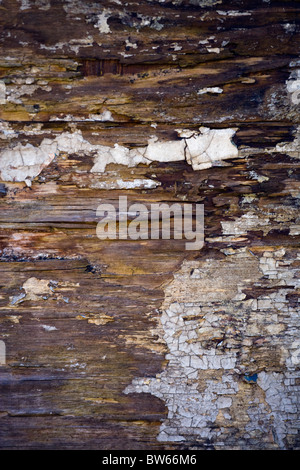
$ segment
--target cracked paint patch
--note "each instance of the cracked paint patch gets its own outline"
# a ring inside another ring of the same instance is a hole
[[[165,290],[165,300],[162,306],[160,320],[163,338],[169,348],[166,355],[167,365],[163,371],[154,377],[137,378],[125,389],[123,393],[151,393],[164,401],[168,409],[168,416],[161,426],[158,440],[162,442],[178,442],[208,446],[218,449],[234,448],[238,439],[240,448],[286,448],[286,441],[295,435],[299,410],[297,381],[299,373],[295,356],[298,346],[297,308],[290,305],[288,298],[291,288],[300,288],[296,264],[283,248],[267,251],[259,258],[250,253],[246,247],[229,251],[225,259],[207,259],[203,261],[185,261]],[[262,278],[268,287],[278,286],[270,293],[246,296],[245,292],[251,291]]]
[[[8,122],[0,121],[0,139],[4,139],[3,140],[14,138],[18,136],[18,135],[12,128]]]

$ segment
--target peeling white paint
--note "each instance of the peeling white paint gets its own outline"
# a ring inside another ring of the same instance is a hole
[[[110,10],[104,9],[102,13],[97,16],[98,21],[97,22],[94,26],[96,28],[98,28],[100,33],[106,34],[111,33],[111,31],[107,21],[111,14]]]
[[[173,49],[175,50],[173,51],[178,51],[182,50],[182,46],[179,46],[178,43],[174,43],[169,46]]]
[[[40,10],[44,11],[48,11],[50,9],[51,5],[51,0],[35,0],[35,4],[38,8]]]
[[[0,105],[6,103],[6,86],[4,82],[0,80]]]
[[[25,79],[15,79],[14,81],[15,85],[6,88],[6,101],[16,104],[22,104],[22,100],[20,98],[25,95],[32,96],[36,90],[41,89],[47,92],[52,92],[52,87],[47,84],[43,84],[34,83],[36,79],[32,77],[28,77]]]
[[[47,46],[44,44],[40,44],[40,49],[43,49],[52,52],[56,52],[57,49],[63,49],[63,48],[68,46],[68,43],[59,42],[52,46]]]
[[[233,348],[224,349],[217,346],[223,336],[226,326],[222,324],[218,311],[213,312],[212,303],[232,299],[238,290],[238,284],[250,282],[245,277],[249,275],[244,268],[245,262],[241,260],[221,266],[217,260],[207,260],[202,263],[185,261],[180,271],[175,275],[174,280],[166,289],[165,298],[160,319],[163,331],[163,336],[169,351],[166,357],[168,364],[163,372],[154,378],[146,379],[142,378],[134,379],[131,385],[125,389],[124,393],[150,393],[164,400],[168,408],[168,417],[160,428],[159,441],[174,442],[188,440],[191,436],[205,439],[213,437],[214,432],[208,423],[214,423],[220,410],[231,408],[232,398],[238,391],[238,385],[233,376],[237,361],[237,350]],[[252,279],[258,276],[257,261],[250,258],[250,269],[253,275]],[[232,282],[228,283],[222,272],[226,267],[231,270]],[[205,379],[207,371],[214,371],[218,380]],[[204,346],[204,341],[221,338],[209,347]],[[205,386],[199,392],[199,383],[205,380]],[[193,276],[198,268],[198,275]]]
[[[247,212],[240,217],[232,221],[221,221],[222,231],[223,235],[243,235],[247,234],[247,231],[254,230],[262,230],[267,232],[271,229],[269,224],[270,220],[267,218],[262,219],[258,215],[253,212]]]
[[[217,4],[221,4],[222,2],[222,0],[189,0],[189,3],[192,5],[203,7],[209,7]],[[180,3],[182,3],[181,1]]]
[[[290,78],[286,81],[287,89],[287,90],[290,95],[290,97],[292,104],[296,105],[300,104],[300,68],[292,71]]]
[[[54,331],[58,329],[57,328],[52,326],[46,325],[41,325],[44,330],[50,332],[50,331]]]
[[[51,281],[42,279],[38,279],[34,277],[31,277],[24,282],[22,288],[22,292],[10,298],[10,305],[17,305],[25,301],[29,300],[34,301],[38,301],[43,298],[47,298],[53,294],[53,287],[54,281]]]
[[[24,10],[32,8],[31,7],[30,0],[18,0],[19,3],[21,3],[20,10]]]
[[[219,87],[205,87],[207,88],[199,89],[197,93],[198,94],[200,95],[208,93],[218,94],[223,93],[223,89],[222,89]]]
[[[33,8],[33,6],[37,7],[40,10],[46,11],[50,9],[51,5],[50,0],[19,0],[17,1],[21,4],[20,6],[20,10],[22,11],[27,10]]]
[[[26,300],[39,300],[41,296],[50,295],[52,294],[52,291],[50,287],[50,281],[48,280],[38,279],[34,277],[32,277],[28,279],[27,280],[22,286],[27,296],[23,299]]]
[[[215,48],[211,47],[207,47],[207,51],[210,53],[215,53],[219,54],[223,49],[222,48],[214,47]]]
[[[257,180],[260,183],[262,183],[269,180],[269,177],[267,177],[263,175],[257,174],[257,172],[253,171],[253,170],[249,172],[249,177],[250,175],[251,179]]]
[[[4,139],[3,140],[14,138],[18,136],[18,135],[13,129],[8,122],[2,121],[0,121],[0,139]]]
[[[133,48],[133,49],[137,49],[137,47],[138,47],[136,43],[132,42],[131,41],[130,39],[126,39],[125,43],[126,47]]]
[[[144,149],[138,150],[140,149],[132,150],[125,147],[115,144],[114,147],[103,146],[99,146],[95,148],[96,154],[94,158],[94,165],[91,170],[92,173],[103,173],[107,165],[111,163],[123,165],[130,167],[136,166],[140,163],[147,163],[143,156]]]
[[[155,136],[150,138],[146,147],[138,148],[131,150],[116,144],[113,148],[107,147],[100,150],[95,158],[95,164],[91,171],[94,172],[103,172],[108,163],[115,163],[130,166],[135,166],[140,163],[148,164],[154,161],[163,162],[186,161],[191,164],[194,170],[198,170],[212,167],[214,162],[226,159],[238,157],[238,148],[232,143],[231,139],[235,133],[236,129],[228,129],[212,130],[208,128],[201,127],[198,132],[186,130],[178,130],[177,133],[183,139],[175,141],[169,141],[161,142]]]
[[[300,158],[300,126],[298,126],[296,130],[295,136],[293,141],[291,142],[286,142],[278,143],[273,151],[287,154],[288,155],[293,158]]]
[[[126,180],[118,179],[110,182],[108,181],[98,181],[89,185],[93,188],[102,189],[153,189],[161,185],[161,183],[150,179],[140,179]]]
[[[114,121],[112,114],[109,110],[105,110],[100,114],[89,114],[89,120],[96,121],[106,122],[107,121]]]
[[[187,145],[186,154],[186,159],[189,164],[191,164],[194,170],[200,170],[210,168],[214,162],[238,157],[238,150],[236,146],[232,141],[232,137],[235,135],[236,129],[211,129],[201,126],[199,134],[188,131],[180,131],[179,134],[181,137],[185,137],[186,147]]]
[[[141,163],[149,165],[153,161],[163,162],[186,161],[191,164],[194,170],[199,170],[211,167],[217,161],[238,157],[238,148],[232,143],[231,139],[235,133],[235,129],[212,129],[201,127],[198,132],[186,130],[178,130],[179,140],[162,142],[155,136],[151,137],[146,146],[132,149],[116,144],[112,147],[92,144],[84,139],[80,131],[62,133],[53,140],[44,139],[38,148],[28,144],[24,146],[19,143],[13,148],[4,150],[0,154],[0,176],[3,181],[24,181],[29,184],[32,179],[39,175],[43,168],[50,164],[56,155],[60,152],[71,154],[82,152],[94,155],[94,164],[91,170],[92,173],[103,173],[107,165],[111,163],[134,167]],[[106,119],[111,117],[108,111]]]

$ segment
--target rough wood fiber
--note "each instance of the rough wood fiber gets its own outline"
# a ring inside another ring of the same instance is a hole
[[[0,258],[0,340],[6,344],[6,361],[0,367],[0,449],[299,449],[299,367],[300,361],[299,314],[299,136],[300,70],[299,47],[299,1],[160,0],[121,1],[117,0],[4,0],[0,1],[1,48],[0,71]],[[128,203],[186,202],[205,204],[205,245],[200,251],[186,251],[184,240],[98,240],[96,208],[103,202],[118,206],[119,195],[128,196]],[[220,129],[233,134],[220,144]],[[203,134],[211,137],[210,144],[202,151]],[[234,153],[222,155],[227,144]]]

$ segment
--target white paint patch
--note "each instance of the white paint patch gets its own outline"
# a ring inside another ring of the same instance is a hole
[[[296,105],[300,104],[300,69],[295,69],[291,74],[291,75],[288,81],[286,81],[287,89],[287,90],[290,95],[290,97],[292,104]]]
[[[150,179],[142,179],[126,180],[119,179],[110,182],[108,181],[98,181],[89,185],[93,188],[102,189],[153,189],[161,185],[161,183]]]
[[[206,88],[205,88],[198,90],[197,94],[200,95],[208,93],[218,94],[223,93],[223,89],[222,89],[218,87],[208,87]]]
[[[52,91],[52,87],[46,84],[48,83],[43,81],[38,83],[34,83],[36,79],[32,77],[28,77],[25,79],[15,79],[14,81],[15,85],[10,87],[6,89],[6,101],[16,104],[22,104],[22,100],[20,98],[25,95],[32,96],[36,90],[41,89],[48,92]]]
[[[247,212],[240,217],[235,220],[231,221],[221,221],[222,231],[223,235],[246,235],[248,231],[255,230],[263,230],[265,234],[271,229],[269,224],[270,220],[267,218],[262,219],[257,215],[253,212]]]
[[[210,53],[215,53],[219,54],[220,53],[222,49],[217,47],[213,48],[211,47],[207,47],[207,51]]]
[[[192,5],[203,7],[209,7],[218,4],[222,3],[222,0],[189,0],[189,3]],[[182,3],[181,1],[180,3]]]
[[[118,52],[118,54],[123,56],[124,58],[131,57],[134,55],[132,54],[128,54],[124,52]]]
[[[114,121],[112,114],[109,110],[105,110],[100,114],[90,114],[89,116],[89,120],[94,121],[99,121],[103,122],[110,121]]]
[[[281,449],[285,449],[284,439],[287,433],[288,425],[285,423],[287,403],[292,404],[286,393],[284,383],[284,374],[273,372],[267,373],[263,371],[258,374],[257,384],[265,391],[265,399],[269,406],[271,411],[270,416],[272,416],[274,422],[273,431],[275,434],[275,438]],[[297,406],[295,406],[295,411],[297,411]]]
[[[49,120],[52,121],[76,122],[87,122],[100,121],[98,122],[114,121],[112,114],[109,110],[105,110],[100,114],[89,114],[87,118],[86,117],[78,116],[70,114],[55,116],[55,115],[51,116]]]
[[[19,143],[12,149],[3,150],[0,154],[0,176],[3,181],[24,181],[28,184],[47,166],[48,166],[59,152],[64,152],[68,154],[73,154],[81,152],[94,155],[94,165],[91,170],[92,173],[103,173],[107,165],[111,163],[134,167],[141,163],[149,165],[152,161],[163,162],[187,161],[196,170],[210,168],[215,162],[226,159],[238,157],[238,149],[231,141],[236,129],[212,129],[201,127],[198,132],[186,130],[178,130],[177,132],[181,139],[173,141],[158,141],[157,137],[150,138],[147,146],[132,149],[116,144],[112,147],[100,145],[94,145],[84,139],[80,131],[62,133],[53,140],[44,139],[38,148],[28,144],[24,146]]]
[[[22,292],[10,298],[10,305],[17,305],[27,300],[32,301],[38,301],[42,299],[46,299],[53,294],[53,287],[54,281],[40,279],[34,278],[36,277],[31,277],[23,284],[22,288]]]
[[[57,330],[57,328],[52,326],[46,325],[42,325],[42,329],[43,327],[45,331],[49,331],[48,332]]]
[[[20,10],[26,10],[30,9],[34,6],[38,8],[40,10],[46,11],[50,9],[51,5],[50,0],[36,0],[32,1],[28,0],[18,0],[19,3],[21,3]]]
[[[146,160],[163,162],[167,162],[180,161],[185,160],[185,153],[184,155],[185,144],[184,140],[177,141],[173,141],[159,142],[157,137],[153,137],[148,141],[148,145],[144,154]]]
[[[100,33],[106,34],[111,33],[111,30],[110,29],[107,21],[111,13],[109,10],[104,9],[102,13],[101,14],[97,16],[98,21],[97,22],[94,26],[96,28],[98,28]]]
[[[217,10],[217,12],[219,15],[233,17],[247,16],[251,16],[252,13],[249,11],[238,11],[234,10],[226,11]]]
[[[0,104],[5,104],[6,102],[6,86],[4,82],[2,81],[0,81]]]
[[[71,39],[68,44],[71,50],[73,50],[77,55],[78,53],[80,48],[85,47],[90,47],[94,44],[93,43],[94,40],[92,36],[88,36],[85,38],[81,38]]]
[[[30,0],[18,0],[19,2],[20,4],[21,2],[20,10],[26,10],[31,8]]]
[[[94,158],[94,165],[91,170],[92,173],[103,173],[107,165],[111,163],[123,165],[130,167],[136,166],[140,163],[149,163],[144,159],[143,154],[145,150],[144,148],[140,149],[132,150],[126,147],[115,144],[114,147],[102,146],[96,146],[95,150],[96,154]]]
[[[188,131],[180,131],[179,135],[185,137],[186,147],[186,159],[189,164],[191,164],[194,170],[200,170],[210,168],[214,162],[238,157],[238,150],[235,144],[233,144],[231,139],[235,135],[236,129],[211,129],[201,126],[199,134]]]

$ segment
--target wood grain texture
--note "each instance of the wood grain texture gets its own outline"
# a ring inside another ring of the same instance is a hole
[[[220,430],[221,437],[186,432],[185,440],[158,439],[162,423],[171,418],[169,402],[152,392],[123,393],[136,378],[152,379],[170,368],[170,348],[163,331],[161,315],[167,289],[184,262],[201,264],[208,260],[223,261],[230,251],[249,250],[257,259],[283,249],[294,280],[299,278],[299,135],[299,100],[291,91],[299,70],[299,3],[291,1],[158,1],[142,0],[138,2],[62,0],[3,0],[0,5],[0,127],[0,153],[20,145],[39,149],[45,138],[52,142],[66,133],[78,132],[83,140],[93,146],[94,151],[58,150],[50,164],[46,165],[31,182],[4,180],[0,182],[0,338],[6,344],[6,364],[0,367],[0,449],[217,449],[224,435],[224,448],[298,449],[299,401],[289,416],[291,425],[282,430],[270,403],[241,379],[238,398],[231,415],[232,426],[221,413],[209,427]],[[128,203],[192,203],[205,204],[205,245],[201,251],[185,251],[184,240],[99,240],[96,235],[98,204],[105,202],[117,206],[120,194],[128,196]],[[103,173],[93,173],[96,146],[123,146],[130,150],[146,146],[153,135],[161,142],[180,141],[177,129],[197,130],[202,126],[215,129],[235,128],[233,140],[239,151],[239,157],[214,164],[212,168],[196,171],[185,161],[153,162],[132,167],[110,163]],[[253,361],[238,372],[284,374],[287,367],[279,352],[281,342],[289,352],[283,329],[271,336],[251,332],[251,347],[239,338],[242,358],[246,348]],[[299,285],[290,283],[287,273],[275,279],[268,273],[244,287],[245,300],[261,299],[286,287],[286,296],[293,316],[298,309]],[[253,431],[244,403],[262,399],[273,420],[267,431],[261,430],[258,417]],[[128,182],[151,179],[153,186],[120,189],[118,181]],[[294,361],[289,370],[295,385],[299,379],[299,363]],[[290,338],[299,341],[298,326],[295,321]],[[209,371],[204,380],[217,380],[219,372]],[[251,214],[256,222],[251,225],[242,217]],[[203,386],[201,375],[197,378],[199,394]],[[284,328],[288,331],[287,313],[283,313]],[[281,314],[278,306],[266,315]],[[239,222],[232,232],[223,228]],[[270,353],[272,341],[277,352]],[[297,389],[288,392],[294,399]]]

